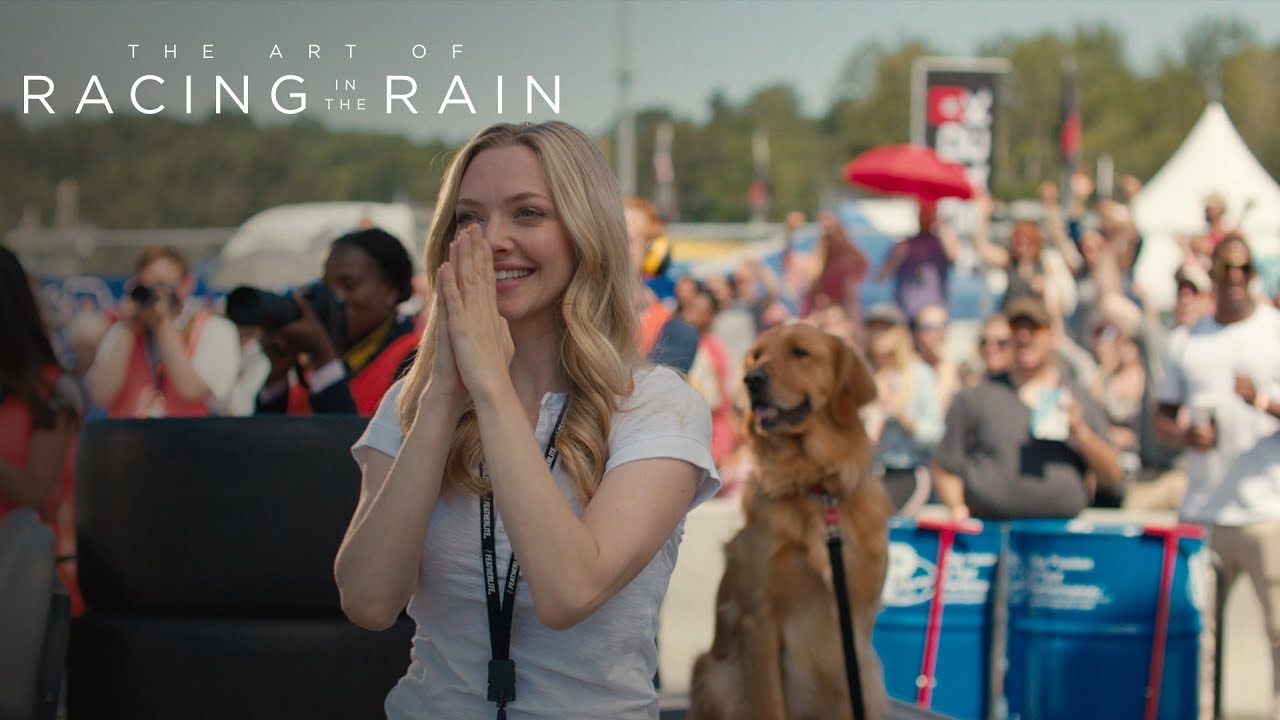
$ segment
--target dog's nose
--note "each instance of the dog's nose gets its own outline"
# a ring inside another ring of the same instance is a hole
[[[763,388],[767,382],[767,376],[764,370],[760,367],[756,367],[747,372],[744,376],[744,382],[749,391],[757,391]]]

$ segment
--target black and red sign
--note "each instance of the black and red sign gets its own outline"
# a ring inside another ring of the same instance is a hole
[[[990,187],[990,179],[994,162],[995,112],[1000,72],[994,71],[927,67],[924,71],[924,143],[935,150],[942,159],[963,165],[974,188],[986,192]]]

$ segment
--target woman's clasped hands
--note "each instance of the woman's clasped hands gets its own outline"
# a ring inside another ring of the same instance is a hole
[[[437,346],[432,380],[441,382],[440,389],[454,398],[469,394],[473,399],[496,392],[510,381],[510,366],[514,353],[514,346],[506,319],[499,314],[492,252],[479,228],[473,225],[460,230],[450,246],[449,258],[437,271],[436,280],[438,296]]]

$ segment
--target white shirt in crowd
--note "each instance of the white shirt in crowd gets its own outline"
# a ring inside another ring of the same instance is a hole
[[[510,720],[581,718],[657,719],[660,705],[653,681],[658,665],[656,641],[659,610],[674,567],[684,527],[683,519],[644,570],[630,583],[586,620],[567,630],[551,630],[539,623],[527,584],[518,586],[510,652],[517,666],[517,700],[506,707]],[[474,495],[441,496],[433,510],[424,547],[417,589],[407,609],[417,624],[408,671],[387,697],[385,709],[390,720],[493,717],[497,707],[486,699],[487,668],[491,653],[481,557],[479,501]],[[638,371],[633,395],[612,417],[606,472],[627,462],[658,457],[682,459],[704,469],[690,509],[715,495],[721,485],[710,455],[710,413],[704,400],[674,372],[664,367]],[[373,449],[396,457],[403,439],[395,406],[403,381],[390,387],[366,431],[351,450],[362,469]],[[549,392],[543,397],[534,436],[544,448],[567,395]],[[505,580],[511,550],[501,517],[501,507],[496,507],[496,555],[500,586]],[[559,462],[552,473],[576,514],[583,512]]]
[[[1238,525],[1280,517],[1280,420],[1244,402],[1235,391],[1235,374],[1251,376],[1259,392],[1280,400],[1280,312],[1268,305],[1259,305],[1248,318],[1224,326],[1208,316],[1184,333],[1175,333],[1169,340],[1163,377],[1157,393],[1158,402],[1188,406],[1194,419],[1199,413],[1211,412],[1217,425],[1217,447],[1204,452],[1189,449],[1182,455],[1189,482],[1180,513],[1190,521],[1209,524]]]

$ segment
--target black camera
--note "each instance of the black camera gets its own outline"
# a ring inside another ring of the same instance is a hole
[[[259,326],[268,331],[277,329],[301,318],[301,311],[291,294],[279,294],[247,286],[238,286],[229,293],[226,304],[226,315],[235,325],[248,326]],[[337,349],[345,346],[345,316],[340,299],[322,282],[317,282],[295,289],[293,293],[301,296],[311,307]]]
[[[128,295],[131,300],[138,305],[143,306],[151,306],[159,300],[162,294],[167,295],[172,305],[176,303],[176,298],[172,288],[166,285],[151,286],[140,284],[136,284],[129,288]]]
[[[132,287],[129,293],[130,299],[138,305],[149,305],[155,303],[159,298],[159,293],[154,289],[149,286],[139,284]]]

